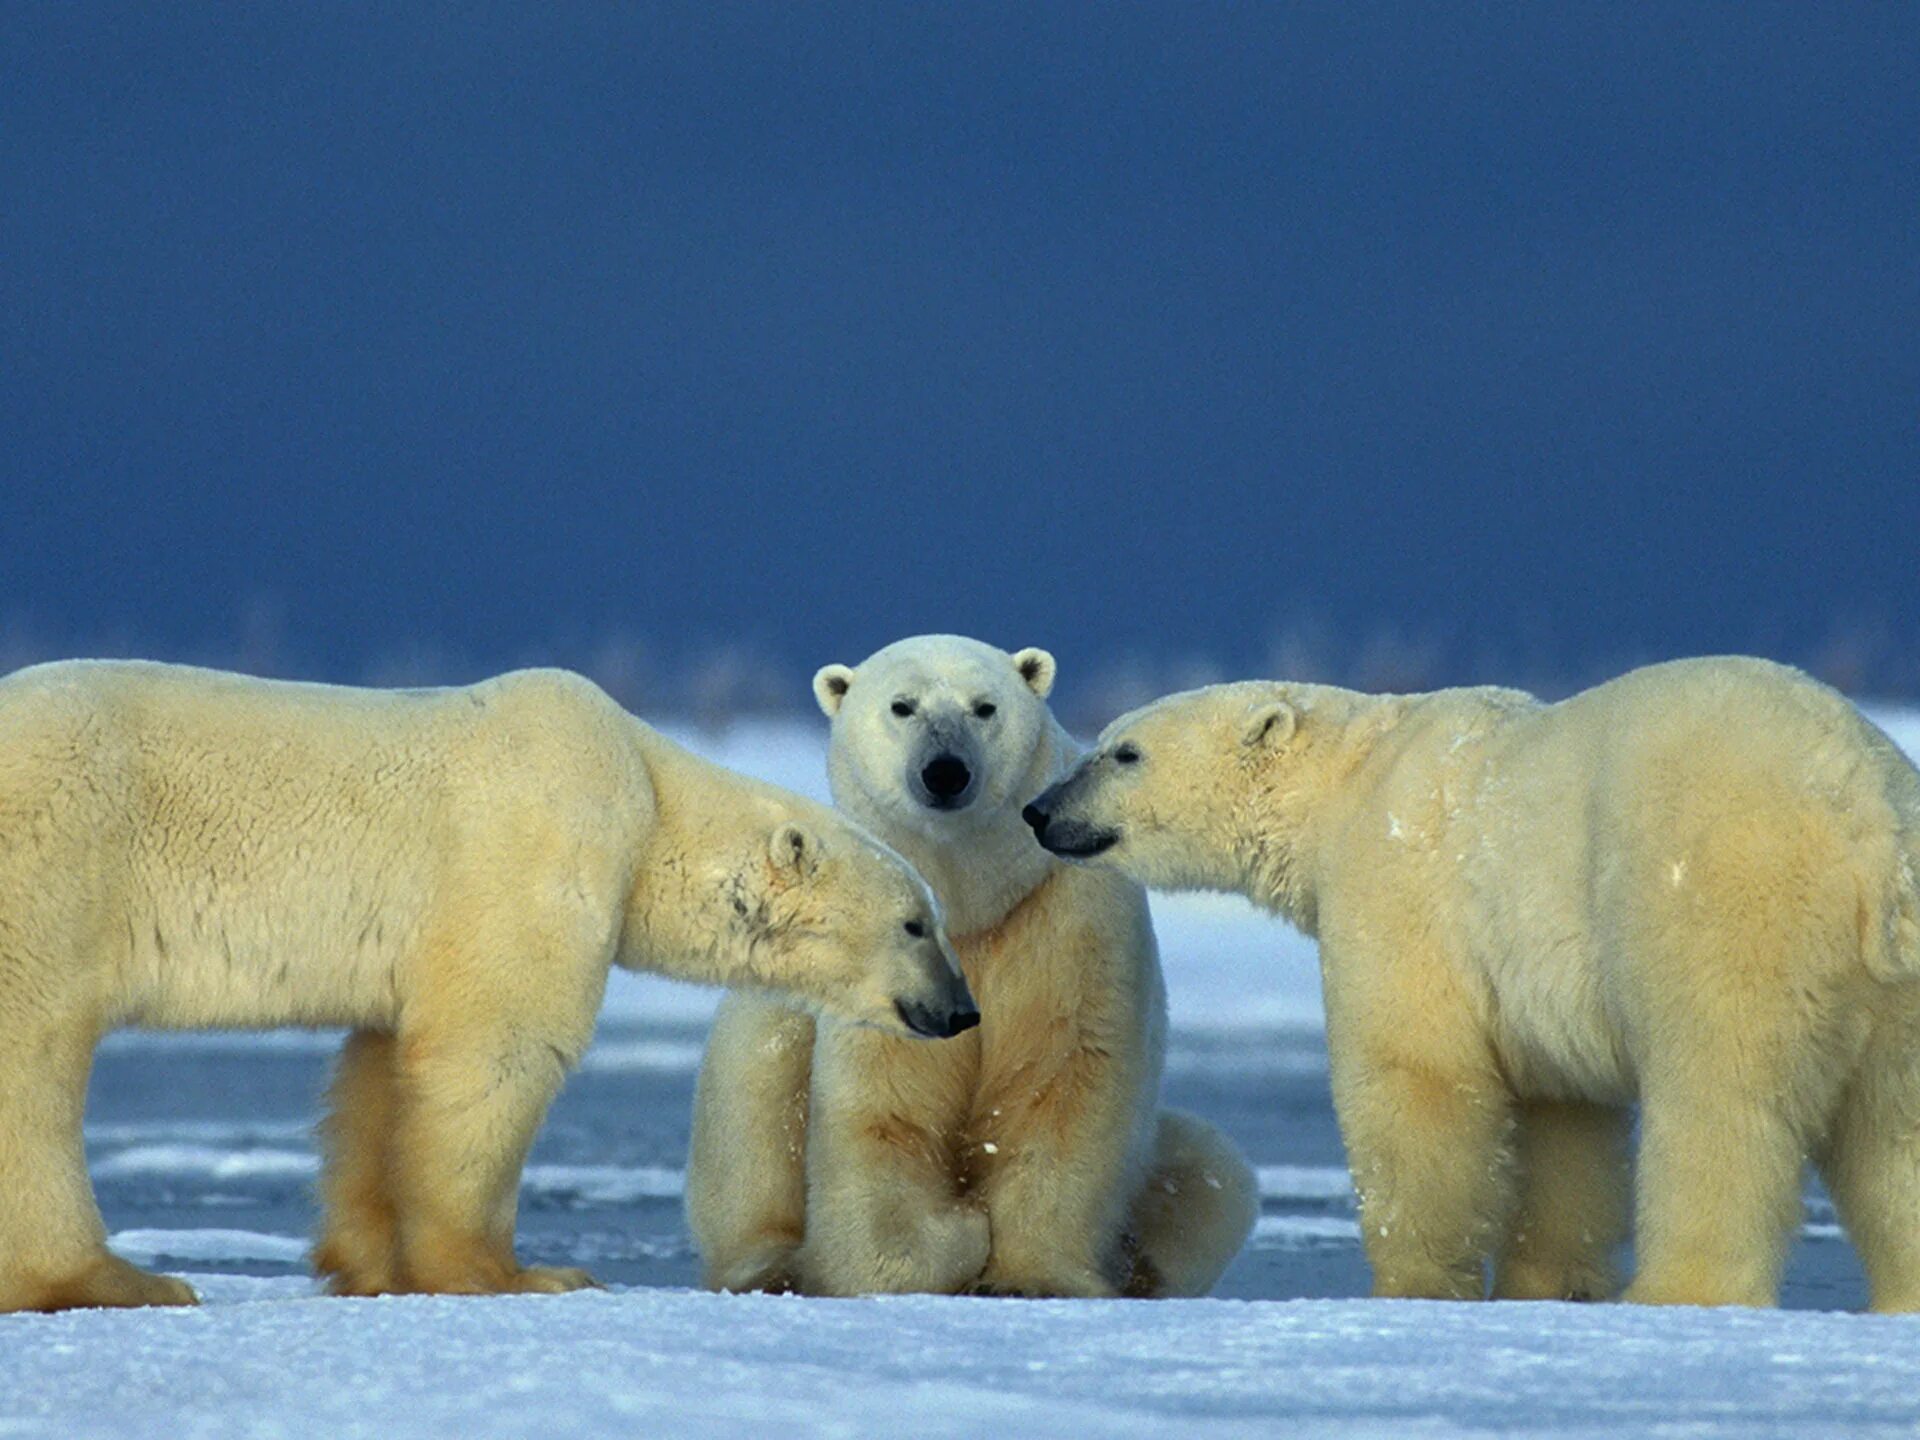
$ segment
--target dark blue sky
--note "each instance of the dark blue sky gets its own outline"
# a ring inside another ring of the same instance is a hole
[[[1572,676],[1654,655],[1741,648],[1826,664],[1852,644],[1861,684],[1920,691],[1920,6],[1602,5],[52,5],[8,2],[0,60],[0,621],[16,652],[86,648],[247,659],[343,679],[401,652],[469,673],[543,656],[579,663],[601,636],[637,636],[665,666],[732,644],[804,673],[923,628],[1056,648],[1071,679],[1138,657],[1265,670],[1305,622],[1330,668],[1395,635],[1420,680]]]

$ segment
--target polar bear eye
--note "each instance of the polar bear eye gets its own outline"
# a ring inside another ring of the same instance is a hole
[[[919,920],[909,920],[903,923],[903,929],[908,936],[917,939],[925,938],[927,932],[925,927]]]
[[[990,718],[997,712],[997,707],[994,703],[987,701],[980,701],[973,708],[973,713],[977,718],[984,719]]]
[[[1141,758],[1141,752],[1132,742],[1126,742],[1117,747],[1112,754],[1114,759],[1118,764],[1129,765],[1138,763]]]
[[[890,707],[893,715],[904,718],[913,715],[915,707],[912,702],[904,699],[896,699]]]

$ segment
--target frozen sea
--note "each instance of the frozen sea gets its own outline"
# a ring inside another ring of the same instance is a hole
[[[101,1049],[88,1112],[87,1149],[107,1223],[122,1254],[191,1279],[206,1302],[197,1310],[0,1317],[0,1436],[715,1436],[1654,1435],[1920,1435],[1920,1317],[1866,1317],[1862,1275],[1821,1194],[1812,1185],[1781,1311],[1654,1311],[1615,1306],[1371,1302],[1327,1084],[1313,946],[1235,900],[1175,896],[1155,901],[1174,1022],[1164,1099],[1222,1124],[1259,1166],[1263,1207],[1254,1237],[1209,1301],[1055,1302],[913,1297],[841,1301],[702,1295],[680,1209],[692,1084],[713,993],[616,975],[597,1042],[553,1110],[525,1175],[519,1249],[532,1262],[587,1265],[610,1289],[565,1297],[331,1299],[307,1278],[318,1101],[337,1034],[115,1035]],[[725,763],[821,795],[821,730],[790,724],[682,737]],[[1910,751],[1920,749],[1920,714],[1878,716]]]

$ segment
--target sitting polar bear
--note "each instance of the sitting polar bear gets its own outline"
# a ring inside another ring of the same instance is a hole
[[[75,662],[25,669],[0,682],[0,1311],[192,1302],[184,1283],[140,1271],[109,1253],[83,1161],[81,1115],[94,1043],[114,1026],[351,1025],[327,1130],[326,1231],[315,1260],[341,1291],[557,1291],[591,1283],[582,1272],[519,1267],[511,1251],[518,1177],[531,1139],[564,1074],[589,1042],[611,962],[710,983],[775,986],[870,1025],[948,1035],[977,1018],[924,884],[901,860],[824,807],[721,770],[672,745],[574,674],[530,670],[461,689],[383,692],[277,682],[156,664]]]
[[[1348,1147],[1377,1294],[1477,1298],[1490,1254],[1496,1296],[1599,1296],[1613,1288],[1610,1254],[1626,1232],[1628,1105],[1642,1103],[1634,1301],[1770,1305],[1799,1215],[1803,1159],[1813,1157],[1864,1260],[1876,1310],[1920,1309],[1920,772],[1842,698],[1794,670],[1728,657],[1654,665],[1550,706],[1511,690],[1469,689],[1393,698],[1298,684],[1233,684],[1171,697],[1117,720],[1075,770],[1030,806],[1027,817],[1048,850],[1101,861],[1151,885],[1241,891],[1320,939],[1335,1103]]]
[[[816,697],[833,722],[828,767],[837,804],[916,864],[936,891],[983,1017],[978,1032],[940,1045],[907,1045],[871,1028],[822,1023],[765,999],[729,996],[716,1020],[698,1084],[687,1190],[688,1219],[715,1289],[795,1288],[814,1293],[971,1290],[1051,1296],[1205,1294],[1243,1243],[1258,1207],[1253,1176],[1231,1142],[1195,1117],[1157,1110],[1165,1022],[1163,986],[1143,891],[1117,876],[1062,865],[1036,847],[1019,817],[1021,803],[1062,770],[1076,751],[1045,705],[1056,667],[1045,651],[1005,652],[963,637],[927,636],[891,644],[855,669],[831,664],[815,677]]]

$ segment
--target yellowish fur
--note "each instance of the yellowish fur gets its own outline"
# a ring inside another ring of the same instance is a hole
[[[1513,691],[1475,689],[1393,698],[1294,684],[1234,684],[1167,698],[1114,723],[1079,769],[1039,800],[1049,848],[1087,854],[1148,884],[1241,891],[1321,940],[1334,1095],[1355,1178],[1377,1294],[1479,1297],[1492,1260],[1494,1294],[1533,1298],[1607,1293],[1613,1249],[1627,1227],[1627,1107],[1643,1108],[1635,1223],[1639,1269],[1626,1298],[1651,1302],[1770,1305],[1797,1217],[1803,1163],[1819,1164],[1867,1268],[1876,1310],[1920,1309],[1920,773],[1844,699],[1796,671],[1735,657],[1651,666],[1551,706]]]
[[[342,1291],[550,1291],[588,1283],[581,1272],[522,1269],[513,1258],[514,1201],[523,1158],[553,1093],[590,1038],[610,963],[711,983],[776,987],[850,1018],[899,1028],[896,999],[944,1011],[967,1002],[928,891],[902,860],[826,808],[705,764],[627,715],[587,681],[562,672],[522,672],[459,690],[384,692],[279,683],[151,663],[72,662],[24,670],[0,682],[0,1310],[191,1301],[179,1281],[144,1274],[109,1255],[85,1171],[80,1122],[92,1049],[116,1026],[353,1026],[328,1122],[327,1229],[315,1258]]]
[[[696,1097],[687,1204],[709,1286],[726,1289],[796,1288],[819,1294],[916,1291],[1085,1296],[1206,1293],[1245,1240],[1258,1205],[1252,1173],[1233,1144],[1201,1120],[1157,1112],[1164,1037],[1164,990],[1143,891],[1119,877],[1062,866],[1037,848],[1019,818],[1020,805],[1070,760],[1074,749],[1043,703],[1054,669],[1044,651],[1003,652],[955,637],[923,637],[893,645],[858,668],[827,666],[815,688],[835,724],[829,764],[836,801],[914,863],[939,895],[983,1020],[976,1031],[933,1045],[807,1018],[761,998],[729,996],[715,1022]],[[917,767],[925,727],[945,738],[932,745],[970,753],[983,794],[961,812],[931,813],[904,795],[900,775]],[[894,717],[890,702],[910,697],[912,715]]]

